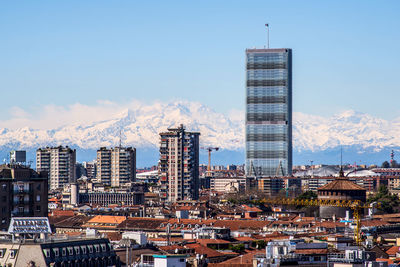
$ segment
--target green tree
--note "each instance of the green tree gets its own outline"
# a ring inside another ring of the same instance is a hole
[[[256,243],[256,247],[259,249],[263,249],[267,246],[267,242],[264,240],[257,240]]]
[[[240,253],[244,252],[245,248],[244,244],[239,244],[235,245],[230,245],[230,248],[233,252]]]
[[[396,160],[392,160],[390,163],[390,167],[393,168],[397,168],[400,166],[399,162],[398,164]]]
[[[307,191],[303,193],[296,198],[298,200],[307,200],[316,199],[318,197],[316,193],[310,190],[308,191]]]
[[[388,161],[384,161],[381,166],[383,168],[390,168],[390,165]]]
[[[376,193],[372,196],[371,196],[367,199],[367,203],[371,203],[375,202],[380,203],[380,207],[378,207],[378,210],[384,213],[394,213],[398,211],[400,205],[400,201],[397,195],[395,194],[391,194],[386,186],[382,185],[381,185]]]

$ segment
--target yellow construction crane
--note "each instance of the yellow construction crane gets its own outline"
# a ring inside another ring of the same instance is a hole
[[[337,200],[321,199],[301,200],[289,198],[269,199],[264,198],[261,202],[265,204],[278,205],[285,205],[308,206],[329,206],[336,207],[351,208],[353,211],[353,215],[354,221],[356,225],[354,229],[354,239],[357,245],[361,245],[362,241],[361,232],[361,223],[360,210],[365,209],[374,208],[374,204],[366,204],[358,200]],[[376,204],[379,206],[379,203]]]

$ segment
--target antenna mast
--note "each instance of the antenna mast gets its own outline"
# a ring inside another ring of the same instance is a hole
[[[341,169],[343,165],[342,158],[342,147],[341,145],[341,150],[340,159],[340,163]]]
[[[267,47],[269,50],[269,24],[265,24],[267,31]]]

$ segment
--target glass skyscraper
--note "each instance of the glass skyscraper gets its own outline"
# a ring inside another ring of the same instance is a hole
[[[246,174],[249,176],[264,177],[283,176],[290,175],[292,170],[292,53],[291,49],[247,49],[246,52],[246,166]]]

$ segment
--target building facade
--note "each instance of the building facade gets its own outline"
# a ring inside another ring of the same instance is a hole
[[[245,190],[249,188],[249,180],[243,177],[212,177],[210,180],[210,189],[214,191],[226,193],[234,193],[245,192]]]
[[[135,182],[136,178],[136,149],[131,147],[117,147],[108,149],[102,146],[97,152],[97,172],[96,177],[97,181],[105,185],[108,185],[113,187],[117,187],[125,185],[128,183]]]
[[[96,162],[83,162],[83,165],[86,170],[86,174],[87,178],[91,180],[94,179],[95,179],[96,175]]]
[[[128,206],[133,205],[144,205],[144,192],[90,192],[88,193],[79,193],[79,203],[84,204],[93,204],[100,205],[106,207],[111,204],[128,205]]]
[[[3,256],[0,257],[0,265],[3,266],[121,266],[120,261],[108,239],[102,238],[87,238],[72,240],[67,239],[53,240],[40,240],[36,241],[30,240],[23,242],[13,242],[10,240],[2,240],[0,243],[0,251],[3,251]]]
[[[291,174],[292,166],[292,53],[291,49],[246,49],[246,175],[251,176],[261,177],[270,176],[286,176]]]
[[[8,229],[11,217],[46,217],[48,214],[48,176],[47,172],[37,172],[27,167],[20,165],[0,165],[0,198],[1,202],[0,207],[0,213],[1,219],[0,230],[4,231]]]
[[[185,131],[184,126],[181,125],[177,128],[169,128],[167,132],[160,133],[160,147],[159,174],[161,186],[160,191],[160,196],[164,201],[175,202],[178,200],[193,200],[198,199],[199,193],[199,137],[200,133],[196,132],[189,132]]]
[[[53,147],[39,148],[36,152],[36,170],[40,172],[44,171],[48,172],[49,176],[49,186],[50,190],[61,189],[65,185],[69,183],[76,182],[76,150],[72,149],[67,146],[65,147],[60,146],[58,147]]]

